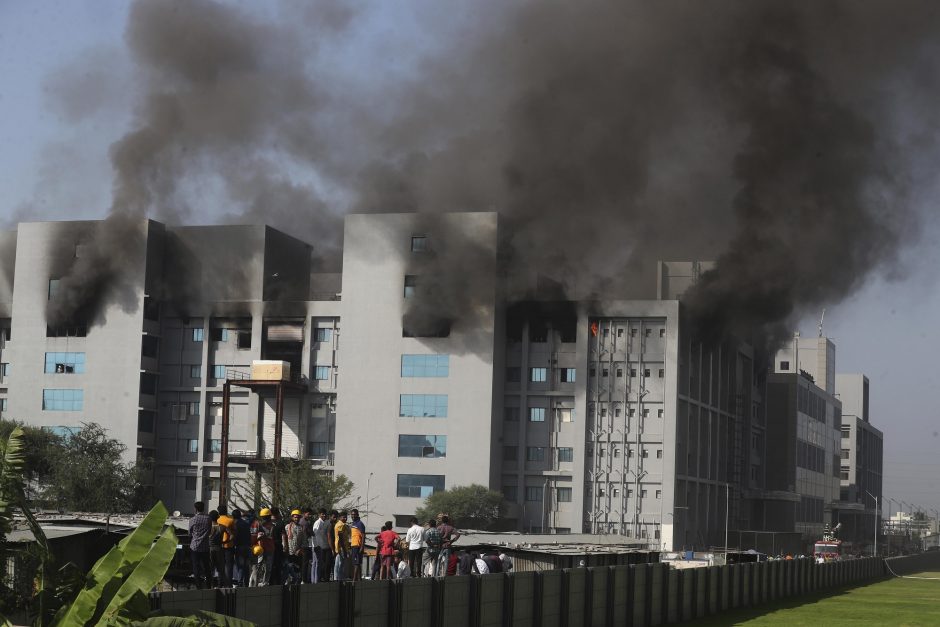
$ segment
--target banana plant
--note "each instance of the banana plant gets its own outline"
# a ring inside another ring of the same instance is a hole
[[[253,623],[209,612],[201,612],[186,616],[154,616],[150,613],[148,594],[163,578],[176,551],[177,539],[173,525],[166,525],[167,511],[163,503],[157,503],[138,527],[97,562],[87,576],[85,584],[73,602],[59,610],[52,623],[52,627],[61,627],[101,625],[146,625],[151,627],[165,625],[227,625],[233,627],[249,626]]]

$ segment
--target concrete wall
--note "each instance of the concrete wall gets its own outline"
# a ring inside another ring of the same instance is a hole
[[[885,561],[875,557],[822,564],[806,559],[675,570],[664,564],[642,564],[461,577],[391,581],[336,582],[302,586],[228,590],[152,593],[151,604],[154,609],[206,609],[250,620],[260,625],[293,625],[422,626],[442,624],[452,627],[513,626],[574,627],[620,625],[636,627],[688,621],[732,608],[754,606],[767,602],[875,580],[886,576]],[[940,569],[940,552],[888,560],[893,570],[909,572]]]

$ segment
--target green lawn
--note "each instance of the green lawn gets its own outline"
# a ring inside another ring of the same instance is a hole
[[[754,626],[773,625],[827,627],[834,625],[880,625],[901,626],[926,625],[935,626],[940,625],[940,572],[928,572],[914,575],[924,577],[935,577],[939,580],[893,579],[863,586],[831,590],[828,594],[796,597],[753,608],[729,611],[715,616],[688,623],[697,626],[720,626],[739,625]]]

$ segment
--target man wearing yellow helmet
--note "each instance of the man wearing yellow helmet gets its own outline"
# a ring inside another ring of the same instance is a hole
[[[249,586],[265,586],[270,583],[273,569],[274,551],[275,547],[274,528],[270,509],[264,508],[259,511],[259,518],[252,523],[251,530],[252,551],[255,558]]]
[[[307,544],[307,535],[303,527],[300,523],[302,514],[298,508],[291,511],[291,519],[284,528],[281,539],[284,551],[287,558],[290,578],[296,583],[299,583],[301,570],[303,566],[304,556],[304,549]]]

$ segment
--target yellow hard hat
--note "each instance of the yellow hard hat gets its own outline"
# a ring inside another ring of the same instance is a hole
[[[252,547],[252,552],[254,556],[258,556],[264,553],[264,548],[259,544],[257,544]]]
[[[268,508],[262,508],[259,513],[259,516],[262,517],[271,516],[271,510]]]
[[[291,511],[291,516],[298,515],[298,516],[302,515],[301,511],[299,509],[295,509]]]

